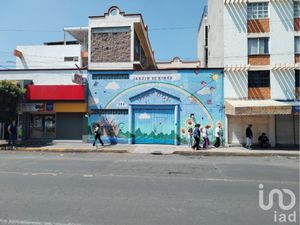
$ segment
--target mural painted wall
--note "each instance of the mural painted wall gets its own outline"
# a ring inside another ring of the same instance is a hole
[[[93,140],[93,125],[98,122],[101,127],[104,141],[112,144],[121,143],[132,143],[187,144],[188,140],[188,129],[194,127],[195,123],[199,123],[202,127],[206,125],[211,125],[212,127],[209,133],[209,139],[213,142],[216,140],[213,134],[218,122],[224,123],[223,70],[200,69],[202,70],[171,70],[149,71],[89,71],[88,77],[89,85],[89,107],[90,115],[88,120],[90,133],[89,140]],[[194,114],[194,118],[191,118],[191,114]]]

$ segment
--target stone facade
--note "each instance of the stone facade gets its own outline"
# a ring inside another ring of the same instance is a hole
[[[91,62],[130,62],[130,39],[131,35],[130,32],[119,32],[115,33],[92,33],[91,42]]]

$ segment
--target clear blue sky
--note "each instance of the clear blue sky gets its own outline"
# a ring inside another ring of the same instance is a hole
[[[68,27],[87,26],[88,22],[88,16],[102,15],[107,11],[110,6],[115,5],[127,13],[141,13],[145,22],[149,27],[149,36],[152,47],[155,52],[155,56],[156,60],[170,60],[176,56],[186,60],[195,60],[197,56],[197,32],[199,23],[206,0],[3,0],[0,4],[0,65],[10,68],[14,67],[12,51],[18,45],[39,45],[44,42],[57,41],[63,40],[63,28]]]

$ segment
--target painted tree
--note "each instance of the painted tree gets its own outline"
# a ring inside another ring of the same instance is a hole
[[[18,102],[19,103],[26,92],[26,89],[21,88],[17,83],[10,81],[2,80],[4,81],[0,81],[0,122],[6,122],[11,120],[14,119],[17,111]]]

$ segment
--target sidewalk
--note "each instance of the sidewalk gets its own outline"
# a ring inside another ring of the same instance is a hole
[[[15,151],[31,151],[54,152],[86,153],[90,152],[113,153],[134,153],[157,154],[170,154],[191,155],[214,156],[293,156],[299,157],[300,153],[298,149],[288,150],[275,148],[266,150],[264,149],[259,149],[251,150],[241,147],[223,147],[217,148],[211,147],[207,149],[199,150],[195,151],[187,146],[183,145],[179,146],[169,145],[149,145],[145,144],[133,145],[124,144],[110,145],[99,146],[99,148],[93,147],[90,143],[74,142],[63,142],[55,141],[51,143],[41,143],[37,142],[34,144],[29,144],[26,146],[19,146]],[[2,141],[0,143],[0,150],[5,150],[6,143]]]

